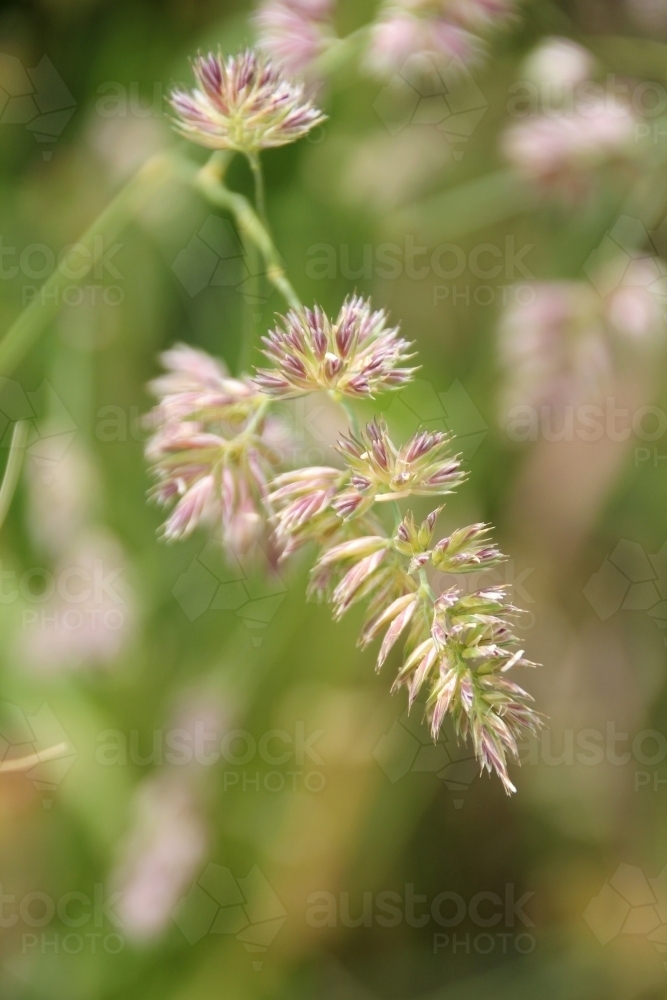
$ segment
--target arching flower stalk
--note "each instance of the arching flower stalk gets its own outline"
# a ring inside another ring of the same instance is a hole
[[[294,305],[264,340],[264,354],[272,366],[232,378],[222,362],[182,344],[161,356],[167,373],[150,386],[158,401],[148,420],[154,431],[146,449],[157,480],[152,496],[163,505],[175,504],[163,529],[168,541],[187,537],[199,523],[214,528],[231,553],[243,552],[262,539],[271,543],[274,556],[284,559],[311,542],[319,549],[311,577],[308,596],[331,602],[336,620],[361,601],[368,605],[358,644],[363,648],[379,638],[378,670],[401,644],[403,654],[392,690],[406,687],[410,706],[423,690],[433,739],[449,714],[461,739],[470,737],[482,769],[497,771],[507,792],[513,791],[506,764],[518,756],[518,739],[541,725],[528,694],[506,676],[514,666],[530,666],[509,626],[517,610],[507,603],[503,587],[467,593],[455,586],[436,598],[427,573],[463,574],[491,569],[505,558],[488,540],[488,525],[474,524],[434,541],[439,505],[419,524],[411,511],[401,512],[399,503],[413,497],[442,498],[465,480],[448,433],[420,429],[403,445],[394,444],[384,419],[375,419],[358,431],[351,404],[408,385],[416,369],[407,366],[411,346],[388,321],[386,313],[355,295],[346,300],[334,321],[319,307],[303,308],[286,280],[279,287]],[[320,111],[303,101],[301,88],[284,80],[262,57],[249,53],[223,61],[219,56],[200,57],[195,64],[198,89],[172,95],[180,131],[202,145],[239,150],[256,162],[258,149],[294,141],[321,119]],[[330,466],[287,468],[272,445],[273,407],[285,400],[320,391],[342,405],[354,426],[338,443]],[[512,7],[508,0],[479,0],[470,5],[405,1],[402,6],[409,15],[430,18],[445,9],[460,26],[469,7],[494,18]],[[249,207],[243,209],[247,231],[265,257],[272,241]],[[283,5],[304,14],[328,10],[324,0],[284,0]],[[233,207],[240,199],[221,187],[222,204]]]
[[[392,690],[406,687],[410,706],[422,691],[427,690],[426,711],[435,740],[446,715],[450,715],[460,739],[470,738],[482,768],[497,771],[508,793],[515,790],[508,776],[508,760],[518,760],[518,742],[527,733],[535,733],[541,723],[531,704],[531,696],[506,676],[514,666],[530,666],[510,627],[517,610],[507,603],[504,588],[484,589],[467,595],[457,586],[436,598],[427,578],[427,568],[455,575],[492,569],[506,558],[487,539],[489,526],[476,523],[432,544],[440,506],[419,525],[408,510],[393,534],[385,530],[372,507],[396,496],[447,494],[463,481],[459,459],[449,453],[447,436],[419,432],[400,449],[391,442],[385,425],[374,421],[356,438],[343,439],[338,448],[347,468],[306,469],[279,478],[269,499],[275,507],[276,534],[289,552],[310,540],[321,547],[311,577],[310,595],[331,602],[336,620],[361,601],[369,603],[358,644],[363,648],[382,636],[376,667],[381,669],[393,648],[402,641],[404,655]],[[350,494],[361,497],[361,503],[349,500]],[[366,497],[357,491],[362,484]]]

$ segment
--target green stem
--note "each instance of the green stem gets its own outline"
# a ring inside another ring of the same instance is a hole
[[[295,291],[286,276],[280,256],[266,228],[246,198],[239,194],[228,189],[221,179],[218,164],[212,163],[205,166],[192,176],[188,174],[187,180],[213,204],[233,213],[244,240],[249,239],[260,251],[267,265],[267,276],[269,280],[293,309],[301,309],[302,305]]]
[[[257,213],[268,232],[268,224],[265,205],[265,189],[263,173],[259,155],[256,153],[248,153],[248,159],[252,170],[255,188],[255,200]]]
[[[244,235],[243,240],[249,274],[246,296],[246,310],[244,335],[239,355],[238,370],[241,373],[249,371],[253,360],[253,354],[256,344],[257,323],[261,316],[257,313],[261,306],[261,273],[262,267],[260,254],[255,244]]]
[[[71,253],[77,257],[78,270],[74,272],[68,267],[59,266],[40,289],[39,293],[21,313],[0,342],[0,375],[9,375],[60,310],[64,290],[74,282],[80,282],[93,270],[105,253],[105,241],[114,239],[155,191],[156,187],[166,182],[173,174],[173,162],[169,156],[160,155],[149,160],[118,194],[73,247]],[[80,256],[86,261],[84,266],[79,265]]]
[[[419,570],[419,576],[421,589],[428,598],[431,603],[435,604],[435,596],[427,578],[424,567]]]
[[[28,437],[29,425],[27,421],[18,421],[15,426],[11,442],[5,473],[0,491],[0,527],[3,525],[11,504],[18,481]]]
[[[355,437],[358,436],[359,432],[358,422],[352,406],[348,400],[343,397],[341,397],[337,400],[344,411],[348,419],[352,433]]]
[[[395,531],[397,531],[403,519],[402,513],[398,502],[399,501],[395,500],[391,502],[395,517]]]

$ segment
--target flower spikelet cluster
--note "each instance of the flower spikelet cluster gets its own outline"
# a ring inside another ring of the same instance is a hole
[[[480,590],[470,594],[455,586],[437,598],[429,580],[435,573],[464,574],[492,569],[505,558],[489,540],[489,525],[477,522],[436,540],[435,534],[442,503],[419,523],[411,510],[401,512],[399,503],[413,497],[441,498],[460,486],[465,477],[448,433],[420,429],[400,446],[393,441],[385,421],[379,418],[341,438],[336,448],[339,465],[296,468],[273,475],[272,464],[279,464],[271,446],[271,407],[277,394],[326,389],[338,396],[365,372],[375,349],[395,362],[408,347],[367,304],[353,298],[332,324],[320,309],[290,315],[281,339],[270,340],[275,369],[235,379],[221,362],[181,344],[161,357],[167,372],[150,386],[159,402],[149,417],[154,433],[146,448],[157,482],[152,495],[164,506],[176,502],[163,530],[167,540],[185,537],[201,522],[218,525],[229,550],[241,553],[271,529],[274,554],[284,559],[310,542],[319,550],[311,576],[308,596],[330,602],[337,621],[354,605],[367,605],[359,640],[360,648],[381,639],[376,668],[380,669],[395,649],[403,648],[393,689],[406,688],[410,705],[426,691],[426,712],[435,740],[446,715],[450,715],[461,739],[470,738],[482,768],[497,771],[508,793],[515,789],[508,776],[508,761],[518,757],[518,739],[541,725],[528,694],[506,675],[515,667],[529,665],[509,625],[517,610],[507,603],[503,588]],[[337,372],[335,391],[326,364],[327,346],[346,362]],[[396,368],[373,365],[383,388],[393,388]],[[311,367],[295,370],[295,358],[307,359]],[[282,392],[275,393],[277,379],[283,379]]]
[[[201,145],[214,149],[229,149],[255,155],[261,149],[283,146],[299,139],[326,119],[323,113],[304,97],[303,86],[283,77],[279,69],[262,56],[251,50],[224,59],[218,54],[199,55],[192,63],[196,86],[193,90],[175,89],[169,98],[176,115],[175,125],[182,135]]]
[[[506,676],[513,667],[532,666],[518,647],[510,623],[519,612],[507,603],[504,588],[485,589],[469,594],[455,586],[436,598],[426,571],[459,574],[489,570],[504,560],[502,553],[488,541],[489,525],[477,523],[458,530],[434,543],[434,534],[441,505],[419,524],[408,510],[393,531],[386,530],[381,517],[388,501],[414,496],[444,495],[459,486],[464,477],[447,435],[420,430],[400,448],[392,442],[385,423],[376,419],[362,431],[343,439],[338,447],[346,468],[320,467],[285,474],[276,479],[270,499],[275,508],[276,534],[288,553],[310,541],[321,549],[312,572],[310,595],[330,602],[337,621],[353,606],[363,602],[368,606],[359,639],[361,649],[381,638],[376,669],[381,669],[394,648],[402,644],[402,661],[392,690],[406,687],[410,705],[426,690],[426,713],[436,740],[446,714],[451,716],[460,739],[470,738],[482,769],[497,771],[507,792],[515,791],[508,775],[508,760],[518,760],[518,741],[527,733],[534,733],[541,724],[529,694]]]
[[[274,397],[288,398],[321,389],[352,397],[368,398],[381,389],[395,389],[404,386],[412,376],[414,369],[401,367],[409,358],[410,344],[399,335],[399,329],[387,327],[387,314],[382,310],[374,311],[368,301],[353,295],[345,301],[336,319],[332,322],[317,305],[312,309],[290,310],[264,340],[264,354],[274,364],[274,368],[257,370],[256,381],[261,390]]]
[[[350,487],[334,501],[337,512],[344,517],[350,517],[377,502],[396,501],[413,495],[426,496],[447,494],[461,484],[465,476],[460,467],[460,458],[450,454],[451,436],[443,432],[418,431],[400,448],[391,441],[384,419],[375,419],[357,435],[352,434],[339,442],[337,449],[345,460],[350,470]]]
[[[248,378],[231,378],[223,363],[202,352],[180,344],[161,355],[167,373],[153,381],[150,388],[159,401],[146,421],[154,432],[145,449],[157,482],[152,492],[153,499],[163,506],[175,505],[163,529],[166,540],[186,538],[200,522],[220,526],[224,541],[232,552],[244,552],[264,534],[270,510],[266,500],[268,480],[272,477],[271,421],[266,419],[264,399]]]

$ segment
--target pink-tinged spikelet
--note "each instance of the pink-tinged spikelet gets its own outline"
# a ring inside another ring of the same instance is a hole
[[[150,388],[159,401],[147,420],[155,432],[147,443],[146,453],[157,481],[151,495],[161,505],[175,505],[164,527],[164,537],[170,541],[186,537],[202,522],[220,525],[224,542],[235,553],[245,552],[262,536],[269,514],[264,504],[272,451],[265,437],[266,425],[262,415],[262,397],[249,381],[230,377],[222,363],[202,352],[180,344],[161,356],[168,373],[153,381]]]
[[[264,353],[277,367],[257,370],[255,381],[262,391],[273,397],[293,397],[321,389],[332,391],[345,396],[369,398],[377,391],[403,387],[411,378],[415,369],[400,367],[411,355],[407,353],[411,345],[399,336],[399,329],[386,327],[387,317],[385,311],[373,311],[370,303],[354,295],[345,301],[336,320],[332,322],[318,306],[298,311],[291,310],[264,340]]]
[[[193,90],[175,89],[169,98],[176,115],[175,125],[182,135],[201,145],[215,149],[231,149],[253,155],[262,149],[282,146],[298,140],[326,119],[323,113],[304,97],[303,86],[284,77],[278,68],[262,56],[251,50],[223,59],[220,54],[200,55],[192,62],[196,85]]]

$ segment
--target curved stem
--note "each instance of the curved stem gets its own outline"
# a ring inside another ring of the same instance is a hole
[[[252,170],[255,188],[255,201],[257,212],[268,232],[268,223],[266,215],[265,200],[265,189],[263,172],[259,155],[256,153],[248,153],[248,159]]]
[[[21,758],[6,760],[0,764],[0,773],[8,773],[28,770],[40,763],[46,762],[71,752],[71,748],[68,743],[63,742],[45,750],[36,752]]]
[[[4,477],[0,491],[0,527],[3,525],[11,504],[18,481],[28,437],[29,425],[27,421],[20,421],[16,423],[12,437],[9,454]]]
[[[269,233],[247,199],[243,196],[227,188],[222,181],[217,164],[208,164],[187,179],[212,203],[231,212],[234,216],[244,239],[248,239],[259,249],[267,266],[267,278],[276,288],[292,308],[301,309],[302,305],[295,291],[286,276],[282,261]]]

